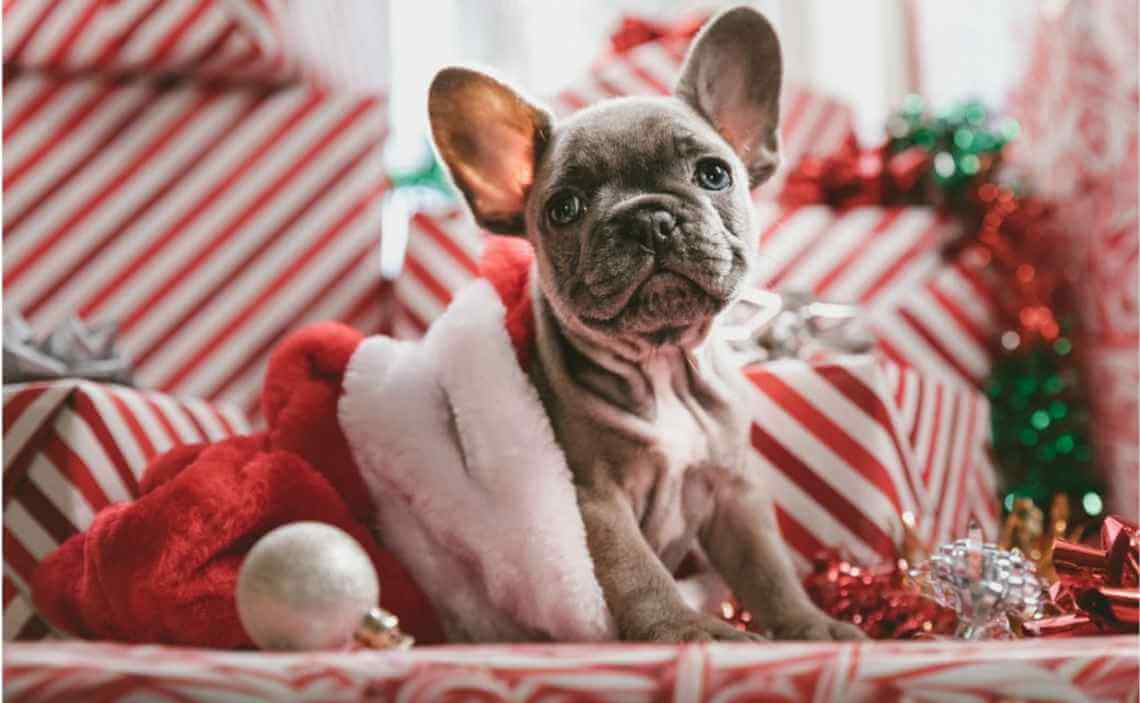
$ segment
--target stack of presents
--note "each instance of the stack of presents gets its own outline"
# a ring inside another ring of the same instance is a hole
[[[260,394],[268,356],[287,333],[315,320],[339,320],[365,332],[419,338],[476,272],[484,235],[458,205],[414,214],[398,277],[381,276],[381,209],[390,185],[381,161],[387,122],[384,95],[359,93],[329,80],[319,63],[293,48],[285,0],[12,0],[4,5],[4,205],[3,620],[6,699],[42,699],[267,700],[287,695],[323,700],[362,695],[433,700],[452,694],[511,700],[547,694],[654,699],[675,695],[778,699],[945,700],[997,691],[999,696],[1079,700],[1136,699],[1136,636],[1009,641],[967,646],[953,641],[644,648],[497,646],[278,655],[67,640],[34,607],[30,587],[37,564],[111,505],[136,499],[149,460],[173,448],[247,433],[263,424]],[[855,142],[853,112],[835,99],[789,84],[783,97],[782,170],[758,191],[763,289],[797,291],[858,309],[875,343],[872,350],[748,364],[753,446],[770,478],[780,530],[804,575],[823,550],[839,550],[854,563],[870,565],[896,561],[908,540],[936,546],[963,536],[975,521],[992,540],[1002,526],[1001,485],[988,451],[989,405],[982,391],[1003,326],[994,284],[961,254],[944,248],[963,225],[933,208],[780,204],[784,177],[805,155],[826,156]],[[1071,210],[1072,251],[1084,273],[1095,416],[1116,514],[1136,518],[1137,264],[1136,21],[1090,23],[1074,2],[1041,33],[1028,82],[1014,99],[1026,147],[1015,158]],[[669,92],[692,34],[689,28],[648,26],[640,41],[615,43],[583,79],[548,96],[561,116],[609,96]],[[43,380],[9,383],[9,369],[31,369],[12,336],[22,331],[28,353],[51,347],[86,349],[86,360]],[[1100,75],[1123,76],[1124,87],[1106,90]],[[1117,52],[1095,52],[1114,31]]]

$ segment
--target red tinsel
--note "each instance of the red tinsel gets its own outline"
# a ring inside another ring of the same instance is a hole
[[[894,206],[924,204],[942,208],[966,223],[967,236],[946,244],[948,254],[965,250],[964,263],[980,273],[997,276],[1012,283],[1001,303],[1011,328],[1019,332],[1019,343],[1038,338],[1051,342],[1059,336],[1060,328],[1054,312],[1064,262],[1048,261],[1055,232],[1052,206],[1036,198],[1018,197],[1010,188],[994,183],[993,176],[999,160],[992,154],[979,154],[980,167],[963,194],[950,201],[946,192],[930,183],[931,153],[918,145],[893,154],[887,146],[863,150],[851,144],[830,157],[805,157],[788,176],[779,201],[788,208],[822,203],[838,210],[864,206]]]
[[[906,587],[906,562],[887,563],[868,568],[855,566],[835,552],[828,552],[816,558],[813,570],[804,581],[805,588],[816,605],[836,619],[854,624],[874,639],[912,639],[954,633],[957,625],[957,614]]]
[[[907,586],[906,560],[869,567],[859,567],[842,557],[839,552],[832,550],[819,554],[814,561],[813,570],[803,581],[805,590],[818,607],[836,619],[859,626],[869,637],[876,639],[913,639],[954,634],[959,618],[954,611],[938,604]],[[753,626],[753,616],[734,602],[726,602],[722,607],[724,619],[743,630]]]
[[[840,210],[861,206],[907,204],[921,201],[922,176],[930,169],[931,157],[928,151],[920,147],[914,147],[892,155],[885,146],[875,149],[861,150],[852,143],[845,148],[829,157],[808,156],[802,159],[786,180],[780,199],[783,206],[794,207],[811,204],[825,204]]]
[[[1117,516],[1106,517],[1101,529],[1099,549],[1057,538],[1054,543],[1051,557],[1059,580],[1049,589],[1053,607],[1057,614],[1046,618],[1025,623],[1023,629],[1027,635],[1059,637],[1117,632],[1136,632],[1140,626],[1140,549],[1137,537],[1137,525]]]

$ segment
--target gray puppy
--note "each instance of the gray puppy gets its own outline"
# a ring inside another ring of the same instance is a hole
[[[551,116],[493,77],[465,68],[442,69],[431,85],[429,109],[435,144],[480,225],[495,232],[528,237],[537,251],[536,346],[530,373],[571,467],[597,577],[622,639],[665,641],[754,638],[684,605],[671,573],[693,551],[712,566],[775,637],[793,639],[857,639],[858,629],[832,620],[813,606],[797,581],[775,525],[772,507],[748,444],[748,423],[730,375],[740,373],[717,354],[709,337],[716,318],[744,285],[758,240],[749,190],[765,180],[777,165],[778,104],[782,69],[778,38],[764,16],[741,6],[718,15],[696,38],[673,97],[614,99],[581,111],[555,126]]]

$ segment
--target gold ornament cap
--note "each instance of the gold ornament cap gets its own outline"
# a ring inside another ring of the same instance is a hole
[[[366,613],[354,634],[355,640],[365,647],[372,649],[389,649],[408,650],[414,643],[414,638],[400,631],[398,617],[382,608],[377,607],[371,609]]]

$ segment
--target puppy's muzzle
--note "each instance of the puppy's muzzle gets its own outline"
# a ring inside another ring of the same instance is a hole
[[[651,196],[642,196],[623,204],[619,211],[611,215],[611,220],[617,223],[619,232],[636,242],[647,254],[661,256],[669,251],[675,238],[679,235],[678,220],[672,208],[661,199]]]
[[[667,252],[677,231],[677,222],[673,213],[667,210],[650,207],[639,209],[632,213],[622,229],[625,233],[639,243],[646,252],[661,256]]]

